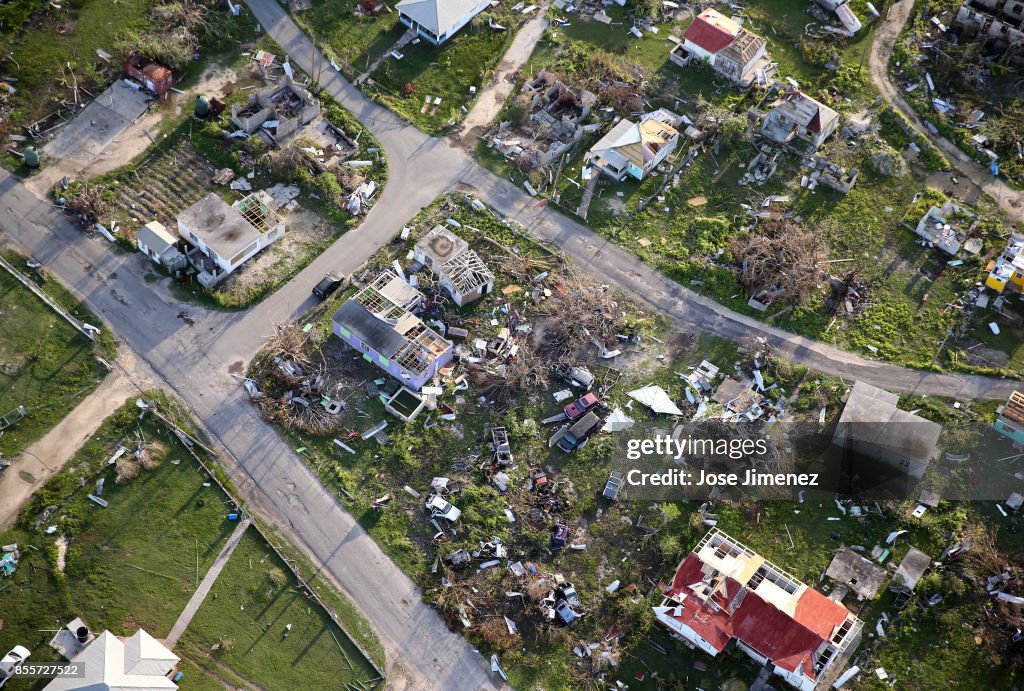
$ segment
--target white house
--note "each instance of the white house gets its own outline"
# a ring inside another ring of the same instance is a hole
[[[744,29],[737,22],[708,7],[697,16],[683,34],[683,40],[671,50],[670,61],[686,68],[694,59],[704,61],[717,73],[745,88],[761,77],[765,83],[773,71],[771,60],[767,53],[765,39]]]
[[[87,691],[98,690],[113,691],[174,690],[178,688],[168,677],[180,659],[145,631],[140,628],[131,638],[121,639],[106,631],[99,635],[69,661],[80,668],[82,677],[58,677],[44,687],[44,691]]]
[[[148,256],[154,263],[164,266],[170,271],[174,271],[184,268],[187,264],[187,259],[177,248],[178,237],[162,224],[156,221],[152,221],[141,228],[136,234],[136,243],[139,251]]]
[[[763,120],[761,131],[766,137],[780,144],[790,143],[794,138],[805,141],[811,150],[816,150],[839,128],[840,116],[836,111],[795,89],[786,92],[772,104],[770,110]]]
[[[211,287],[231,273],[251,257],[283,237],[285,230],[284,222],[268,205],[259,194],[251,194],[230,206],[215,193],[211,193],[181,213],[177,219],[179,235],[195,249],[188,253],[188,258],[198,270],[198,280],[206,287]]]
[[[437,276],[441,285],[452,297],[454,302],[461,307],[482,297],[493,290],[494,276],[478,254],[469,248],[468,243],[444,226],[437,226],[416,243],[414,250],[414,258]]]
[[[618,181],[623,180],[628,174],[640,181],[666,158],[678,145],[679,133],[670,123],[678,120],[675,115],[663,109],[646,114],[639,123],[623,118],[600,140],[590,149],[584,158],[602,172]]]
[[[434,45],[439,46],[450,38],[473,18],[491,4],[490,0],[403,0],[395,6],[399,13],[400,22]]]

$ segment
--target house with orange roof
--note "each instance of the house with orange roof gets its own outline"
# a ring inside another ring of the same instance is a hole
[[[734,646],[801,691],[811,691],[837,676],[853,654],[861,638],[863,623],[844,606],[808,586],[723,532],[713,528],[680,564],[672,581],[665,589],[663,603],[653,609],[656,619],[674,636],[712,656],[717,656]]]
[[[679,132],[674,128],[681,118],[663,108],[643,116],[639,123],[623,118],[589,150],[584,160],[617,181],[622,181],[628,176],[641,180],[659,165],[678,146]]]

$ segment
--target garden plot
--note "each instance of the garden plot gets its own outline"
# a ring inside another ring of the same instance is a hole
[[[134,179],[130,178],[128,182],[111,189],[114,193],[109,218],[112,224],[117,222],[119,235],[131,240],[139,227],[152,220],[158,221],[169,227],[175,227],[177,214],[206,196],[213,187],[213,179],[217,169],[188,141],[182,141],[166,152],[158,152],[147,164],[138,166]]]

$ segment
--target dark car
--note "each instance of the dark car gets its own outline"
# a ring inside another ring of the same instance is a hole
[[[571,421],[575,421],[599,405],[600,401],[599,397],[593,393],[588,393],[565,407],[564,412],[567,418]]]
[[[557,442],[558,447],[562,450],[568,453],[572,452],[582,447],[600,423],[598,416],[592,411],[587,413],[567,430]]]
[[[312,293],[322,300],[334,293],[338,288],[342,286],[344,282],[344,278],[343,274],[336,272],[330,272],[313,288]]]

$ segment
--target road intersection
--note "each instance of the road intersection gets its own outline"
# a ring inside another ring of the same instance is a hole
[[[399,689],[500,688],[500,681],[462,637],[449,631],[435,611],[421,601],[421,592],[381,550],[287,444],[258,415],[231,373],[242,371],[275,325],[295,320],[314,304],[309,289],[330,269],[352,273],[401,230],[420,209],[452,189],[474,195],[539,238],[559,248],[579,270],[599,277],[673,320],[681,331],[711,333],[736,340],[752,333],[766,336],[784,357],[848,381],[861,380],[903,392],[964,398],[1006,398],[1016,383],[975,376],[917,371],[871,360],[775,328],[725,308],[682,287],[577,222],[545,206],[508,181],[490,173],[446,139],[428,137],[369,99],[330,69],[322,74],[321,85],[373,132],[387,154],[390,178],[364,223],[341,238],[292,281],[251,310],[234,313],[188,308],[192,325],[178,318],[183,306],[158,285],[144,282],[145,258],[109,249],[101,239],[87,240],[56,208],[32,195],[15,177],[0,172],[0,228],[7,242],[24,249],[70,287],[111,326],[125,345],[191,408],[224,452],[226,469],[250,506],[306,550],[372,623],[388,655],[389,687]],[[310,72],[317,50],[274,0],[249,0],[249,5],[264,28],[300,67]]]

